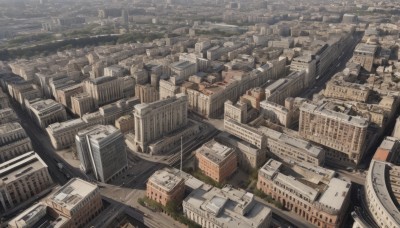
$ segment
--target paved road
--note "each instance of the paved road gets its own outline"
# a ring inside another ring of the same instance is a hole
[[[70,179],[66,176],[73,177],[78,177],[85,180],[89,180],[89,178],[79,170],[71,166],[66,162],[55,152],[45,131],[43,130],[32,121],[30,117],[26,111],[22,110],[18,103],[10,98],[10,102],[12,107],[15,111],[19,119],[22,126],[32,141],[32,145],[34,150],[43,160],[47,165],[51,176],[53,181],[63,186]],[[57,163],[62,163],[64,168],[63,172],[58,168]]]

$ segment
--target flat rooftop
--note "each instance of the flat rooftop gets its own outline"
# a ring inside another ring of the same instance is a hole
[[[341,210],[344,203],[344,201],[349,193],[351,183],[337,178],[332,178],[329,183],[327,188],[322,194],[318,201],[322,204],[330,209],[339,210]]]
[[[368,127],[369,123],[368,120],[362,117],[356,116],[352,116],[327,108],[328,105],[329,107],[330,102],[324,102],[324,103],[317,105],[312,104],[308,103],[303,103],[300,108],[301,111],[304,111],[313,113],[325,116],[333,119],[340,120],[344,122],[355,126],[364,128]]]
[[[79,204],[90,194],[98,189],[97,185],[92,184],[86,181],[82,180],[78,178],[73,178],[66,184],[59,189],[49,197],[50,200],[60,205],[69,211],[76,207]]]
[[[234,153],[234,149],[232,148],[219,143],[215,140],[211,140],[203,145],[202,147],[197,150],[197,153],[199,153],[214,163],[218,165]]]
[[[80,137],[83,136],[88,136],[91,140],[98,141],[102,141],[102,140],[107,138],[113,134],[114,134],[121,131],[120,130],[111,125],[96,125],[89,127],[81,131],[79,131],[77,135]]]
[[[357,53],[368,55],[375,55],[376,52],[378,47],[377,45],[367,44],[363,43],[359,43],[356,47],[354,52]]]
[[[237,227],[244,228],[259,227],[266,219],[270,219],[271,213],[271,209],[255,200],[253,194],[246,192],[243,190],[235,189],[228,187],[221,189],[214,187],[208,190],[201,188],[195,190],[183,201],[186,203],[204,213],[211,219],[221,227]]]
[[[169,192],[175,189],[183,180],[183,178],[179,176],[175,173],[171,172],[169,169],[165,168],[166,169],[158,170],[150,177],[148,181],[161,188],[167,192]]]
[[[10,160],[0,164],[0,187],[19,179],[24,176],[30,175],[35,172],[42,169],[47,167],[46,163],[33,151],[21,155],[14,158]]]
[[[286,144],[303,150],[304,151],[309,155],[313,157],[319,157],[322,152],[323,154],[323,149],[312,144],[308,141],[283,133],[274,130],[266,127],[261,126],[259,129],[267,138],[273,139],[282,143],[282,144]]]

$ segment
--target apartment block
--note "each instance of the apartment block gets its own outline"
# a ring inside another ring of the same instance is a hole
[[[327,171],[320,167],[304,167],[286,164],[270,159],[259,171],[257,188],[274,199],[282,203],[285,209],[292,211],[312,224],[319,227],[342,227],[350,200],[350,192],[351,182],[345,181],[334,177],[334,172]],[[299,176],[295,178],[294,174]]]
[[[0,125],[0,163],[5,162],[25,153],[32,151],[32,147],[30,138],[28,136],[25,131],[19,123],[15,122],[13,123],[9,123]]]
[[[127,154],[126,154],[124,138],[120,131],[113,126],[109,125],[95,125],[78,132],[76,136],[76,143],[78,156],[81,163],[80,167],[85,172],[91,172],[95,175],[96,179],[104,183],[108,182],[127,168]]]
[[[236,171],[238,162],[236,152],[234,148],[231,148],[219,143],[215,140],[211,140],[203,145],[203,146],[196,151],[196,156],[198,164],[198,168],[202,171],[202,173],[211,178],[215,181],[221,183],[225,181]]]
[[[29,104],[29,109],[33,118],[37,125],[44,129],[53,123],[66,121],[67,117],[66,111],[64,107],[64,106],[50,99],[46,99],[48,100],[39,100]]]
[[[272,219],[272,214],[271,209],[255,199],[254,195],[241,189],[235,189],[229,186],[219,189],[215,187],[210,188],[209,186],[196,189],[189,194],[182,203],[184,216],[203,227],[215,227],[228,228],[232,227],[251,228],[256,228],[269,227]]]
[[[87,224],[96,216],[100,213],[103,208],[102,198],[100,194],[100,191],[97,185],[88,182],[77,178],[73,178],[67,183],[49,196],[45,201],[46,205],[57,214],[68,219],[69,223],[68,227],[76,228],[83,227]]]
[[[11,210],[26,201],[48,189],[53,183],[49,173],[47,165],[43,161],[35,152],[28,152],[0,164],[0,178],[2,181],[0,187],[0,212],[2,213]]]
[[[161,169],[163,170],[158,170],[147,180],[146,195],[147,197],[165,206],[168,204],[166,203],[173,201],[179,204],[183,199],[184,195],[185,187],[184,179],[172,172],[168,169]]]
[[[299,134],[304,138],[332,149],[339,152],[338,153],[332,154],[327,153],[327,160],[335,160],[338,162],[349,162],[358,164],[364,153],[366,143],[367,130],[369,123],[365,118],[358,116],[353,116],[346,114],[346,110],[340,110],[340,106],[338,106],[334,103],[325,101],[318,104],[317,105],[305,103],[300,107],[300,113]]]

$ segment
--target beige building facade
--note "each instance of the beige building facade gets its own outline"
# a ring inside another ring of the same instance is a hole
[[[178,94],[176,96],[162,100],[147,104],[140,104],[135,106],[135,141],[136,149],[141,152],[147,152],[149,144],[161,138],[167,134],[178,129],[180,129],[186,126],[188,121],[187,118],[187,106],[188,108],[187,96],[183,94]]]
[[[333,159],[339,162],[345,162],[358,164],[363,155],[366,144],[367,129],[369,124],[367,120],[362,117],[356,116],[351,116],[335,110],[336,105],[333,103],[327,102],[323,102],[317,105],[305,103],[300,107],[299,135],[304,138],[325,146],[337,151],[339,153],[327,153],[327,159]]]
[[[49,173],[47,165],[43,161],[35,152],[28,152],[0,164],[0,176],[1,180],[0,191],[0,212],[3,213],[16,207],[26,201],[48,189],[53,183]]]

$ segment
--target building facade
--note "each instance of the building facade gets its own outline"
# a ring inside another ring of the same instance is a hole
[[[103,208],[102,198],[98,186],[94,184],[88,182],[77,178],[73,178],[67,183],[49,196],[45,201],[46,205],[50,208],[56,213],[60,215],[69,219],[69,227],[74,228],[85,227],[95,216],[99,215]]]
[[[15,123],[9,123],[0,125],[0,164],[32,150],[31,140],[28,136],[25,131],[19,123],[13,122]]]
[[[272,210],[256,200],[253,194],[240,189],[235,189],[229,186],[222,188],[222,189],[206,187],[196,189],[189,194],[182,203],[184,216],[203,227],[208,228],[212,228],[216,227],[223,228],[237,227],[246,228],[256,228],[269,227],[272,219]]]
[[[3,213],[16,207],[26,201],[48,189],[53,183],[49,173],[47,165],[43,161],[35,152],[28,152],[0,164],[0,178],[2,181],[0,187],[0,212]]]
[[[327,160],[331,160],[333,159],[340,162],[348,162],[358,164],[363,155],[366,143],[367,129],[369,124],[367,120],[362,117],[348,115],[335,109],[336,105],[329,102],[324,102],[317,105],[304,103],[300,108],[299,134],[304,138],[325,146],[337,151],[339,153],[327,153]]]
[[[187,118],[187,106],[188,108],[187,96],[183,94],[177,94],[179,95],[162,100],[147,104],[135,105],[135,143],[137,151],[144,152],[148,152],[148,145],[152,142],[163,137],[167,134],[178,129],[180,129],[186,126],[188,121]]]
[[[284,207],[302,217],[315,226],[329,228],[340,227],[345,217],[346,211],[349,204],[350,192],[351,183],[337,178],[331,178],[324,183],[317,182],[310,186],[305,184],[307,182],[297,180],[293,177],[282,173],[282,163],[270,159],[259,171],[257,188],[277,201],[281,202]],[[320,174],[315,173],[314,177]],[[316,183],[319,187],[315,188]]]
[[[111,180],[127,168],[127,158],[126,147],[123,136],[119,130],[110,125],[95,125],[78,132],[76,136],[77,153],[81,164],[81,169],[85,172],[93,172],[97,180],[105,183]]]
[[[185,190],[185,186],[184,179],[178,176],[173,173],[169,172],[169,169],[161,169],[163,170],[158,170],[147,180],[146,195],[147,197],[165,206],[168,204],[166,203],[173,201],[179,204],[183,199]]]
[[[236,171],[238,162],[236,152],[233,148],[228,147],[219,143],[214,140],[211,140],[203,145],[203,146],[196,151],[196,156],[198,163],[198,167],[202,172],[202,173],[211,178],[216,182],[221,183],[225,181]]]
[[[120,99],[124,97],[123,90],[123,78],[104,76],[84,81],[84,88],[85,92],[89,94],[94,100],[95,108],[112,102]]]
[[[64,107],[64,106],[50,99],[46,99],[48,100],[39,100],[28,105],[31,113],[32,118],[33,118],[37,125],[44,129],[53,123],[66,121],[67,117],[66,111]]]

